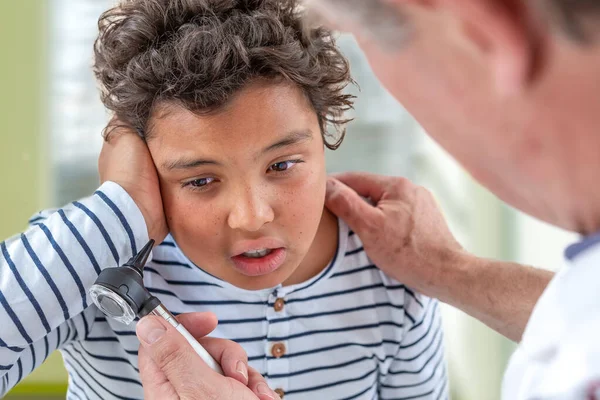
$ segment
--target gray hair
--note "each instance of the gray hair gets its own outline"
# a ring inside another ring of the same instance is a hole
[[[598,25],[600,21],[600,0],[551,0],[547,3],[545,1],[538,3],[542,9],[546,10],[549,17],[555,26],[559,27],[561,33],[565,34],[569,38],[577,42],[584,44],[593,44],[600,36],[600,28]]]
[[[366,32],[385,44],[400,45],[410,36],[411,29],[409,20],[391,5],[382,0],[306,0],[312,9],[328,18],[335,19],[344,19],[353,23],[359,23],[365,26]],[[600,38],[600,0],[540,0],[534,3],[537,10],[543,13],[560,32],[570,39],[583,44],[590,44]]]
[[[354,25],[361,25],[364,34],[368,35],[375,39],[386,47],[395,48],[402,46],[409,37],[412,31],[410,21],[402,12],[402,10],[398,10],[392,5],[384,1],[378,0],[305,0],[304,3],[307,4],[312,12],[310,17],[324,17],[326,21],[334,24],[338,21],[348,22]]]

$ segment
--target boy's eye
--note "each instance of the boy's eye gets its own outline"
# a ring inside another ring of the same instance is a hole
[[[187,184],[193,187],[203,187],[214,181],[214,178],[200,178],[191,181]]]
[[[289,160],[291,161],[286,161],[278,162],[273,164],[269,167],[269,171],[280,172],[282,172],[292,168],[293,166],[299,162],[300,161],[293,160]]]

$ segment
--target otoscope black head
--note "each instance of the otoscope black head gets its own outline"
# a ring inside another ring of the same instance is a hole
[[[131,323],[141,312],[145,315],[149,311],[146,309],[155,303],[154,298],[145,287],[143,281],[143,268],[152,250],[154,244],[154,240],[150,240],[143,248],[128,261],[120,267],[110,268],[103,270],[90,290],[92,299],[98,308],[110,317],[127,324]]]
[[[134,268],[142,274],[143,273],[143,269],[146,263],[148,258],[152,251],[155,241],[151,238],[150,241],[136,254],[126,262],[123,266],[129,266]]]

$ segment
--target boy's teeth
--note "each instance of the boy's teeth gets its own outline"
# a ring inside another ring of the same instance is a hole
[[[269,249],[259,249],[261,250],[256,250],[245,252],[243,254],[244,256],[252,258],[258,258],[263,257],[269,254],[272,251]]]

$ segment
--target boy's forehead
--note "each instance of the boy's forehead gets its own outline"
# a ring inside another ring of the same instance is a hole
[[[172,103],[159,104],[149,121],[149,132],[152,140],[178,139],[187,139],[202,136],[204,140],[210,140],[214,132],[214,139],[222,140],[237,133],[246,133],[250,135],[260,130],[261,136],[285,135],[289,131],[305,131],[319,121],[316,113],[304,95],[302,89],[289,85],[249,85],[240,91],[226,104],[220,107],[209,110],[192,111],[180,104]]]
[[[168,170],[181,170],[190,165],[219,164],[228,164],[232,158],[256,160],[297,144],[311,142],[320,138],[320,124],[315,111],[305,99],[302,91],[284,87],[257,87],[243,92],[225,108],[209,113],[196,113],[176,104],[163,105],[152,120],[152,134],[148,144],[156,165]]]

